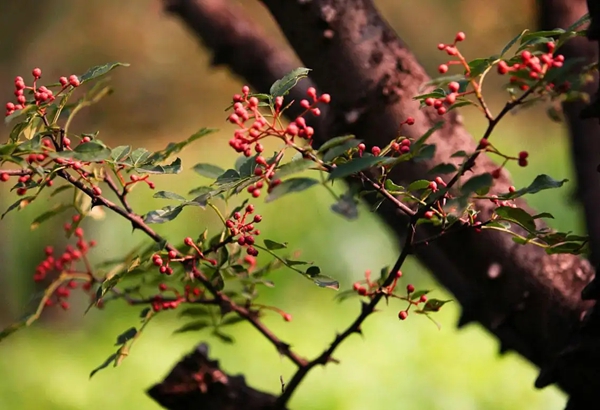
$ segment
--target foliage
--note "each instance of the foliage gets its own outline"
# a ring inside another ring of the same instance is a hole
[[[283,405],[313,366],[330,362],[334,351],[349,335],[356,333],[381,300],[397,299],[407,306],[398,312],[399,319],[406,320],[410,312],[432,318],[450,300],[429,299],[429,290],[416,290],[412,284],[399,287],[404,261],[418,247],[459,230],[500,230],[513,237],[515,243],[541,246],[548,253],[586,253],[587,237],[549,230],[540,220],[553,217],[548,213],[532,215],[519,206],[518,197],[560,187],[567,181],[540,174],[529,186],[498,193],[493,184],[509,160],[527,167],[528,152],[507,155],[488,141],[499,121],[513,109],[546,102],[551,119],[559,119],[558,104],[583,97],[579,90],[588,77],[571,69],[572,63],[556,52],[567,40],[583,34],[574,26],[566,30],[520,33],[498,55],[467,61],[457,47],[466,37],[458,32],[453,43],[437,46],[454,59],[438,67],[444,75],[453,64],[463,68],[463,73],[437,78],[424,85],[424,93],[415,97],[424,109],[434,109],[441,119],[416,140],[402,135],[416,121],[410,116],[403,121],[397,137],[384,147],[367,146],[353,135],[334,137],[316,149],[311,121],[333,97],[309,88],[305,99],[297,102],[305,111],[286,125],[282,119],[288,112],[285,97],[311,70],[300,67],[272,85],[269,94],[252,94],[247,86],[234,96],[227,121],[236,128],[228,145],[241,156],[229,170],[201,162],[193,167],[195,172],[214,181],[183,193],[160,190],[153,196],[168,201],[166,206],[141,215],[130,206],[128,197],[139,186],[155,190],[154,175],[181,173],[183,163],[174,155],[215,130],[203,128],[188,138],[155,152],[129,146],[108,147],[95,133],[73,133],[70,126],[77,113],[113,92],[102,77],[125,63],[113,63],[92,68],[81,76],[61,77],[57,84],[40,86],[41,70],[35,67],[30,87],[21,76],[15,79],[16,103],[8,102],[5,123],[13,125],[8,141],[0,145],[0,163],[10,166],[0,172],[0,182],[16,181],[11,189],[19,197],[1,217],[41,199],[56,201],[60,192],[71,191],[70,200],[54,204],[32,221],[31,229],[59,215],[70,214],[63,232],[75,242],[60,252],[48,247],[32,278],[47,285],[34,312],[1,332],[0,339],[37,320],[46,308],[56,305],[69,310],[68,299],[73,289],[80,288],[91,298],[88,310],[119,300],[141,308],[139,329],[133,326],[117,338],[117,350],[91,372],[90,377],[107,366],[120,364],[152,318],[168,310],[178,309],[185,321],[176,333],[206,330],[227,344],[235,342],[227,328],[247,321],[299,368],[278,400]],[[309,362],[268,330],[261,319],[269,311],[289,322],[292,316],[276,307],[256,303],[261,288],[275,286],[268,274],[283,266],[321,288],[339,290],[339,282],[311,262],[298,260],[288,253],[288,244],[259,238],[262,218],[252,202],[264,196],[266,202],[319,187],[333,193],[332,211],[351,219],[356,217],[361,196],[371,193],[382,202],[389,201],[408,217],[409,233],[424,224],[436,232],[421,243],[408,234],[394,267],[383,267],[376,279],[366,270],[364,280],[337,294],[340,301],[354,296],[363,299],[360,316],[332,341],[331,347]],[[400,186],[390,173],[398,164],[431,160],[437,151],[429,138],[444,126],[444,116],[456,108],[471,106],[480,110],[489,123],[474,152],[459,151],[431,169],[432,180],[417,180]],[[100,208],[118,214],[147,236],[148,243],[123,255],[92,267],[88,255],[96,245],[79,225],[86,218],[97,217]],[[217,214],[223,225],[218,232],[198,231],[197,237],[171,238],[160,236],[151,226],[175,220],[189,205]],[[496,116],[489,109],[482,94],[483,82],[494,67],[500,75],[511,74],[506,89],[508,102]],[[504,161],[495,172],[466,176],[482,153],[498,156]],[[359,180],[364,190],[350,189],[340,197],[329,188],[335,180]],[[491,216],[483,221],[477,209],[480,201],[490,201],[496,206]],[[270,156],[265,153],[264,139],[278,140],[282,146]],[[73,102],[76,89],[93,81],[95,85]],[[262,251],[270,260],[260,267],[255,257]],[[234,197],[250,196],[237,206],[231,204]],[[289,151],[294,157],[286,162]]]

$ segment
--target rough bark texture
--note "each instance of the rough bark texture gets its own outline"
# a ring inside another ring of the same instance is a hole
[[[148,394],[163,407],[173,410],[263,410],[271,409],[276,398],[272,395],[258,391],[246,385],[244,377],[240,376],[229,376],[220,369],[218,362],[209,359],[207,345],[201,344],[190,354],[177,363],[165,380],[149,389]]]
[[[516,245],[508,235],[488,231],[478,234],[473,231],[464,231],[420,249],[417,256],[454,295],[463,307],[462,325],[476,320],[498,337],[502,350],[513,349],[544,370],[546,379],[557,383],[568,393],[582,397],[597,390],[599,378],[589,385],[588,373],[582,376],[591,352],[586,351],[584,356],[555,366],[557,356],[578,333],[583,315],[590,305],[581,301],[580,292],[593,276],[593,270],[587,261],[572,255],[548,255],[538,247]],[[416,119],[415,125],[402,130],[403,134],[416,139],[440,119],[431,109],[420,110],[412,97],[420,93],[420,86],[429,79],[413,55],[379,14],[370,0],[263,0],[303,64],[312,69],[311,80],[321,89],[332,95],[332,103],[318,133],[319,142],[340,134],[351,133],[373,145],[384,145],[397,134],[400,123],[410,115]],[[259,52],[271,41],[256,31],[246,35],[241,29],[231,30],[232,26],[249,27],[252,23],[229,2],[213,0],[168,0],[169,10],[184,20],[220,58],[258,91],[264,92],[272,82],[294,68],[290,51],[280,49],[267,54]],[[443,118],[447,123],[429,140],[438,147],[433,158],[425,163],[409,163],[395,170],[394,178],[399,183],[432,177],[427,171],[440,162],[458,162],[449,155],[459,150],[474,152],[475,142],[462,126],[460,117],[454,111]],[[403,235],[407,225],[391,206],[381,206],[379,213],[399,235]],[[497,166],[488,158],[481,156],[473,170],[474,174],[493,171]],[[491,193],[507,192],[511,182],[507,173],[502,173]],[[483,221],[494,211],[492,203],[482,202],[477,205]],[[207,5],[228,9],[231,14],[213,13]],[[205,21],[212,27],[210,32],[196,23]],[[422,230],[417,233],[422,239],[432,233]],[[279,64],[268,61],[273,52]],[[247,67],[249,61],[256,65],[252,70]],[[521,200],[519,206],[531,211]],[[228,33],[231,37],[223,44]]]
[[[569,131],[573,161],[576,175],[576,197],[583,204],[587,229],[590,236],[591,262],[596,266],[600,261],[600,214],[597,209],[600,202],[600,174],[597,169],[600,162],[600,123],[595,119],[580,119],[580,114],[586,103],[582,101],[564,103],[563,108]],[[539,7],[540,29],[545,30],[568,27],[587,12],[586,0],[539,0]],[[576,69],[590,64],[598,60],[597,45],[584,37],[580,37],[567,42],[559,51],[568,59],[583,59]],[[587,85],[584,90],[593,98],[598,88],[598,79],[596,75],[595,81]]]

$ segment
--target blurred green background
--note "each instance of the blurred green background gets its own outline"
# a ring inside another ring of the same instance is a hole
[[[32,67],[41,66],[45,81],[54,82],[60,75],[80,74],[92,66],[116,60],[131,63],[131,67],[114,71],[115,94],[80,114],[74,129],[80,132],[100,131],[99,138],[112,145],[129,144],[150,149],[162,148],[167,142],[184,139],[202,126],[221,128],[221,132],[196,143],[183,155],[186,175],[155,178],[157,189],[185,193],[191,188],[207,182],[189,170],[199,161],[231,166],[236,158],[226,143],[233,128],[225,123],[224,109],[242,84],[224,68],[208,68],[209,54],[178,20],[164,14],[159,0],[45,0],[23,0],[19,2],[0,2],[0,96],[11,101],[14,76],[29,77]],[[116,335],[138,323],[139,310],[114,303],[83,316],[86,298],[74,296],[71,311],[48,309],[40,322],[11,336],[0,345],[0,409],[159,409],[145,394],[145,389],[162,379],[175,363],[201,341],[207,341],[227,373],[244,373],[251,386],[277,393],[280,375],[289,379],[294,368],[245,323],[230,330],[237,344],[225,345],[203,333],[171,334],[182,322],[174,311],[161,315],[152,322],[121,367],[106,369],[88,381],[89,372],[113,352]],[[411,316],[403,323],[395,318],[400,305],[393,304],[366,321],[363,338],[353,336],[335,354],[342,364],[314,369],[293,398],[292,409],[545,409],[562,409],[566,397],[554,387],[534,391],[535,368],[513,353],[499,357],[497,341],[475,324],[459,331],[455,329],[460,306],[449,303],[437,317],[441,331],[425,318]],[[302,195],[293,195],[269,204],[257,203],[258,212],[264,215],[263,237],[287,242],[307,260],[315,261],[325,273],[338,279],[346,289],[367,269],[378,270],[394,261],[399,250],[396,240],[367,208],[361,208],[360,219],[350,222],[328,211],[332,201],[326,191],[316,188]],[[468,33],[463,49],[469,58],[485,57],[499,51],[515,34],[534,25],[534,1],[422,0],[382,0],[375,2],[431,73],[444,57],[435,49],[438,42],[451,41],[458,30]],[[265,290],[262,300],[290,312],[295,320],[285,324],[277,314],[266,318],[267,325],[304,355],[312,358],[357,315],[357,301],[334,302],[334,291],[320,289],[286,269],[272,274],[277,288]],[[64,245],[60,217],[31,232],[28,224],[49,205],[45,200],[0,220],[0,326],[6,326],[25,312],[35,287],[31,277],[46,244]],[[526,185],[538,173],[547,173],[556,178],[571,178],[572,173],[564,127],[547,121],[541,110],[529,110],[506,119],[492,138],[500,148],[531,151],[529,168],[510,167],[516,186]],[[86,222],[86,228],[100,244],[92,254],[99,261],[108,254],[119,255],[144,239],[139,233],[131,234],[129,225],[109,214],[103,222]],[[571,201],[572,186],[532,196],[529,201],[539,209],[555,214],[554,227],[582,232],[578,206]],[[177,221],[157,228],[177,240],[217,225],[214,213],[187,208]],[[414,283],[417,287],[434,289],[436,298],[451,298],[414,260],[404,267],[404,283]],[[164,201],[153,199],[150,189],[137,189],[133,206],[141,213],[166,205]],[[275,36],[280,34],[255,0],[239,2]],[[466,127],[477,137],[485,125],[475,111],[464,111]],[[503,102],[494,79],[486,90],[494,108]],[[0,187],[0,205],[4,209],[16,199],[5,184]],[[3,142],[10,128],[1,129]]]

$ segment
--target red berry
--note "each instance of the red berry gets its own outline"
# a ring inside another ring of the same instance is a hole
[[[92,189],[94,195],[98,196],[102,195],[102,191],[100,187],[96,186],[95,185]]]
[[[449,68],[448,65],[444,64],[440,64],[438,68],[439,73],[444,74],[448,71]]]
[[[455,41],[456,42],[460,42],[465,40],[466,36],[464,32],[459,32],[456,34]]]
[[[436,182],[434,181],[430,181],[428,188],[434,192],[436,192],[438,190],[438,186]]]
[[[353,285],[353,289],[354,291],[358,291],[362,286],[359,282],[355,282]]]
[[[159,290],[161,291],[165,291],[169,288],[168,287],[166,284],[162,283],[160,284],[159,285]]]
[[[458,92],[459,88],[460,88],[460,84],[458,82],[454,81],[452,82],[450,82],[448,86],[450,90],[450,91],[454,92]]]
[[[10,177],[9,174],[5,173],[0,173],[0,181],[4,182],[8,181]]]
[[[437,110],[438,115],[444,115],[447,111],[446,107],[442,107],[444,106],[440,107]]]
[[[427,301],[427,297],[426,295],[422,295],[419,300],[422,304],[423,303]]]
[[[177,252],[173,250],[170,250],[168,253],[168,258],[171,259],[175,259],[177,256]]]
[[[293,321],[292,320],[292,315],[287,313],[283,315],[283,319],[287,322]]]
[[[68,310],[70,307],[69,303],[65,301],[61,301],[60,304],[61,308],[64,310]]]
[[[406,311],[400,311],[398,315],[399,319],[401,320],[405,320],[407,318],[408,314]]]
[[[42,72],[40,68],[35,68],[32,70],[32,74],[36,79],[41,77]]]
[[[508,188],[510,193],[514,193],[516,190],[517,189],[513,186],[511,186]]]
[[[424,102],[425,104],[425,105],[429,106],[433,106],[435,102],[435,99],[430,97],[426,98]]]
[[[424,218],[428,219],[432,219],[434,216],[434,212],[432,211],[426,211],[424,214]]]
[[[367,289],[363,287],[360,287],[358,290],[359,295],[364,296],[367,294]]]
[[[184,244],[191,247],[192,246],[194,245],[194,242],[192,238],[190,237],[186,237],[184,240]],[[235,218],[238,219],[240,218]]]
[[[372,147],[371,151],[374,156],[378,156],[381,152],[381,148],[377,147],[379,146],[375,146],[373,147]]]
[[[500,178],[501,174],[501,168],[498,168],[493,171],[492,170],[491,176],[495,179],[496,179]]]
[[[319,101],[324,103],[326,104],[330,103],[331,99],[331,96],[328,94],[323,94],[319,97]]]
[[[528,158],[529,155],[527,151],[520,151],[518,155],[519,159],[524,159]]]
[[[80,81],[76,75],[71,75],[69,78],[69,84],[74,87],[78,87],[80,85]]]
[[[407,292],[410,293],[414,292],[415,291],[415,287],[411,284],[407,285]]]
[[[519,166],[524,167],[525,167],[529,164],[528,163],[527,159],[522,158],[521,157],[518,161]]]
[[[408,117],[405,121],[406,124],[408,125],[412,125],[416,122],[415,121],[413,117]]]

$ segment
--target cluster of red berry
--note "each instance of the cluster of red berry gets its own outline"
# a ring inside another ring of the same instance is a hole
[[[426,98],[424,102],[426,106],[434,107],[439,115],[443,115],[447,112],[448,108],[447,107],[455,103],[458,97],[468,94],[468,92],[463,93],[459,93],[460,85],[458,82],[454,81],[448,84],[449,93],[445,97],[436,99],[431,97]]]
[[[48,278],[49,275],[54,275],[62,273],[72,273],[77,272],[76,267],[77,262],[86,260],[86,256],[90,249],[96,245],[95,240],[86,241],[84,238],[84,231],[81,227],[77,227],[72,232],[77,239],[75,247],[67,245],[64,251],[59,256],[55,255],[54,247],[48,246],[45,249],[45,259],[39,263],[33,276],[34,282],[41,282]],[[65,285],[59,286],[56,290],[45,302],[46,306],[52,306],[56,301],[65,310],[69,308],[69,304],[66,300],[70,295],[71,290],[77,288],[77,282],[74,280],[69,280]],[[90,280],[83,283],[82,289],[88,292],[91,288],[93,277],[89,276]],[[72,229],[72,224],[66,223],[63,228],[67,233],[71,233]],[[78,223],[82,217],[78,214],[72,217],[73,223]]]
[[[253,246],[255,242],[255,236],[260,235],[260,231],[253,225],[262,221],[262,216],[258,214],[254,215],[251,222],[247,222],[248,217],[253,214],[255,209],[253,204],[247,205],[243,214],[239,212],[235,212],[232,219],[226,221],[226,225],[229,229],[233,237],[237,237],[237,243],[241,246],[245,246],[247,255],[254,257],[258,255],[258,250]],[[251,262],[250,260],[245,262]]]
[[[55,95],[53,91],[44,86],[37,87],[37,81],[41,78],[42,72],[40,68],[34,68],[32,71],[32,75],[34,79],[32,86],[26,86],[24,80],[21,76],[17,76],[14,81],[15,87],[14,95],[16,96],[17,100],[16,104],[12,102],[8,102],[6,105],[6,116],[10,115],[16,111],[25,108],[28,102],[25,94],[25,90],[29,90],[33,97],[32,103],[39,106],[45,103],[50,103],[54,101],[57,95],[69,87],[77,87],[80,85],[80,81],[76,75],[71,75],[69,78],[65,77],[61,77],[59,81],[62,87],[60,91]]]
[[[498,62],[497,70],[499,74],[504,75],[511,73],[510,82],[519,86],[521,90],[525,91],[530,88],[525,79],[538,80],[544,77],[551,68],[557,68],[562,67],[565,59],[564,55],[560,54],[554,55],[556,46],[554,42],[548,42],[546,45],[548,52],[536,55],[527,50],[522,51],[520,55],[521,62],[510,65],[505,61]],[[568,91],[569,86],[568,82],[560,85],[560,92]],[[555,85],[551,83],[547,85],[548,89],[553,89]]]
[[[384,152],[382,150],[379,146],[374,146],[371,148],[371,152],[374,156],[385,155],[391,152],[392,154],[397,153],[401,155],[409,152],[411,147],[411,140],[405,137],[400,137],[393,141],[390,145],[389,149]],[[359,156],[362,156],[366,149],[366,145],[363,143],[361,143],[357,146],[358,150]],[[413,117],[409,117],[399,125],[412,125],[416,122]]]
[[[280,157],[270,164],[262,154],[264,147],[259,141],[264,138],[271,136],[276,136],[288,142],[296,136],[310,140],[314,133],[314,129],[306,124],[304,115],[310,112],[313,116],[319,116],[321,112],[317,105],[321,103],[328,104],[332,98],[327,93],[318,97],[315,89],[311,87],[307,90],[308,99],[301,100],[300,105],[305,108],[305,112],[289,124],[285,130],[280,130],[277,125],[283,111],[283,96],[275,97],[273,119],[271,124],[260,111],[260,102],[258,98],[250,95],[250,87],[244,86],[241,94],[234,95],[233,113],[228,117],[228,121],[239,126],[229,144],[236,152],[242,153],[247,157],[251,157],[254,149],[257,155],[255,161],[257,165],[254,174],[263,178],[246,189],[253,197],[258,198],[261,194],[261,189],[267,184],[267,193],[282,182],[278,179],[273,179],[275,174],[274,170]]]

